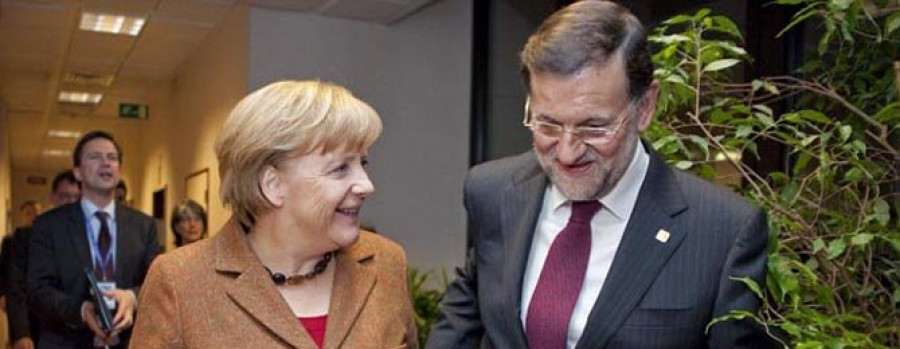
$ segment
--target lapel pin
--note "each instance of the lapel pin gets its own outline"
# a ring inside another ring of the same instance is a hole
[[[666,243],[670,237],[671,235],[669,232],[663,229],[660,229],[657,233],[655,237],[658,241],[662,243]]]

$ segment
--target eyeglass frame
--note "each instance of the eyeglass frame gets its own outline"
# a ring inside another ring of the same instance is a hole
[[[570,129],[565,125],[559,125],[537,120],[531,120],[530,96],[527,96],[524,107],[523,125],[533,131],[537,132],[546,137],[561,139],[565,133],[569,133],[580,140],[585,143],[590,143],[607,144],[621,130],[625,120],[628,119],[629,114],[638,106],[643,98],[632,99],[624,110],[618,113],[615,117],[619,119],[616,126],[611,129],[605,126],[576,126]],[[536,130],[534,126],[536,122],[559,130],[560,134],[557,136],[551,136]],[[585,130],[592,131],[600,131],[605,132],[605,136],[588,139],[584,138],[582,134]]]

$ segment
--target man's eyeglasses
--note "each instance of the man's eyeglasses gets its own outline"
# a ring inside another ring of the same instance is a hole
[[[639,104],[639,100],[635,100],[629,103],[624,110],[615,116],[614,126],[577,126],[570,129],[563,125],[541,120],[536,120],[531,113],[529,96],[526,100],[524,111],[523,125],[544,136],[552,138],[561,138],[564,133],[569,133],[586,143],[595,144],[605,144],[611,141],[614,137],[621,129],[624,124],[624,122]]]

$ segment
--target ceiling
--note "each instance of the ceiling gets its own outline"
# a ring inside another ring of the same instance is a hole
[[[312,13],[378,23],[390,24],[407,16],[435,0],[0,0],[0,106],[5,112],[9,129],[12,169],[17,170],[54,171],[71,167],[71,157],[64,152],[73,148],[77,138],[64,138],[48,135],[50,130],[65,130],[83,133],[95,129],[103,129],[116,133],[124,144],[139,134],[140,121],[118,118],[118,103],[125,101],[141,103],[152,86],[172,82],[181,63],[190,56],[233,8],[246,5]],[[117,35],[79,30],[79,22],[83,11],[146,17],[146,24],[138,36]],[[89,106],[58,103],[58,93],[64,90],[101,92],[105,95],[99,105]],[[55,155],[45,153],[54,150],[62,152]],[[111,83],[97,82],[112,77]]]

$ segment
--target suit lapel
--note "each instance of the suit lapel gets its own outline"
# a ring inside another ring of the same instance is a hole
[[[672,172],[652,150],[649,169],[604,286],[589,316],[577,348],[599,348],[605,346],[642,298],[668,260],[672,253],[677,249],[687,232],[672,229],[673,217],[687,208]],[[671,234],[666,242],[661,242],[656,239],[656,235],[663,228]]]
[[[346,339],[365,305],[376,283],[376,278],[373,267],[362,265],[362,263],[368,261],[373,263],[374,250],[370,246],[362,242],[358,242],[347,250],[340,252],[336,255],[334,279],[330,304],[328,324],[327,323],[324,345],[329,348],[336,348],[341,347]]]
[[[68,227],[69,228],[68,235],[71,240],[71,245],[74,246],[76,253],[84,266],[92,266],[93,264],[92,257],[89,244],[85,219],[80,203],[77,202],[70,205],[68,215],[69,222]]]
[[[296,347],[312,347],[316,346],[305,332],[291,312],[257,258],[249,248],[237,223],[232,219],[215,238],[216,248],[215,269],[220,272],[237,275],[234,279],[228,281],[225,288],[228,295],[237,305],[262,325],[291,346]]]
[[[504,193],[502,201],[502,213],[501,228],[504,235],[504,251],[508,254],[504,260],[502,291],[504,295],[501,299],[505,302],[501,308],[505,310],[504,318],[507,331],[510,335],[512,347],[526,348],[526,341],[524,329],[520,320],[522,284],[525,267],[527,263],[536,224],[540,212],[546,186],[548,181],[546,176],[537,163],[535,158],[535,162],[524,171],[516,174],[511,188]]]

